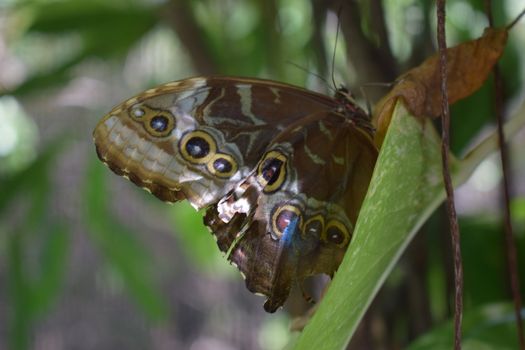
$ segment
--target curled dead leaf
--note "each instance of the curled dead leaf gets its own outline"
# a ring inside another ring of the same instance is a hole
[[[508,35],[508,28],[487,28],[481,38],[466,42],[454,47],[447,49],[447,71],[449,104],[451,104],[470,95],[481,87],[494,66],[501,56],[505,47]],[[403,98],[405,105],[412,114],[419,117],[426,116],[436,117],[440,114],[441,95],[440,88],[439,63],[439,56],[437,53],[427,59],[423,63],[400,76],[392,90],[379,101],[374,107],[373,119],[377,128],[376,139],[376,144],[380,147],[382,143],[392,116],[393,109],[398,98]]]

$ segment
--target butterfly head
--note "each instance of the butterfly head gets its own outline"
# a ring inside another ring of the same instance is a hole
[[[356,125],[362,129],[366,131],[372,136],[375,130],[371,122],[371,115],[361,108],[358,104],[354,96],[350,90],[343,86],[341,86],[336,92],[334,98],[338,103],[336,110],[336,112],[345,116]]]

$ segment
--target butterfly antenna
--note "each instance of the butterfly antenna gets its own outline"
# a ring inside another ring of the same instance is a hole
[[[303,67],[291,61],[286,61],[286,63],[290,64],[299,69],[309,74],[314,76],[324,83],[329,89],[332,89],[329,84],[327,80],[322,76]]]
[[[359,88],[360,92],[364,98],[366,103],[367,114],[370,116],[372,115],[372,111],[370,101],[363,86],[362,86]]]

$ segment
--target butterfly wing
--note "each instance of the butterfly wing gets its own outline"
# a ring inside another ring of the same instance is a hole
[[[369,133],[340,112],[340,103],[326,96],[288,85],[265,80],[234,78],[193,78],[160,86],[128,100],[113,109],[95,128],[94,137],[98,155],[115,173],[126,177],[163,200],[172,202],[186,198],[196,208],[208,208],[204,221],[216,237],[219,247],[245,276],[248,289],[267,296],[266,311],[273,311],[285,302],[293,282],[318,273],[334,274],[350,240],[353,227],[372,172],[377,153]]]

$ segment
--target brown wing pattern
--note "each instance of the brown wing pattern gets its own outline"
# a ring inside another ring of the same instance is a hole
[[[332,98],[288,85],[263,79],[223,78],[192,78],[159,86],[124,102],[103,118],[94,131],[94,139],[99,157],[116,173],[124,176],[163,200],[172,202],[186,198],[196,208],[208,208],[204,221],[215,236],[219,247],[245,276],[248,289],[268,296],[265,310],[274,311],[285,302],[293,282],[318,273],[334,274],[350,241],[354,224],[372,172],[377,153],[368,129],[360,127],[363,119],[353,119],[353,112]]]
[[[323,273],[332,275],[339,265],[350,241],[359,209],[367,189],[377,155],[377,151],[367,133],[355,127],[352,121],[337,114],[327,112],[309,116],[292,125],[272,142],[252,173],[228,195],[207,211],[205,221],[217,238],[220,249],[226,251],[235,243],[228,258],[241,270],[245,277],[248,290],[268,296],[265,310],[272,312],[284,303],[294,282],[299,282],[307,276]]]
[[[115,108],[99,122],[94,132],[94,140],[99,157],[115,172],[128,178],[138,185],[147,189],[162,200],[171,202],[186,198],[197,208],[203,208],[217,201],[251,170],[273,137],[289,124],[312,112],[325,110],[334,105],[334,101],[325,96],[283,84],[263,80],[223,78],[192,78],[159,86],[130,99]]]

